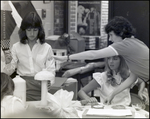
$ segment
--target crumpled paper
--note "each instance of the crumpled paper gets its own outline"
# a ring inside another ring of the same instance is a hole
[[[54,117],[61,118],[77,118],[79,117],[77,112],[75,108],[72,105],[72,101],[74,93],[73,91],[69,92],[66,90],[61,89],[59,90],[53,95],[49,93],[47,93],[47,97],[48,105],[46,108],[48,109],[49,113],[51,113]]]

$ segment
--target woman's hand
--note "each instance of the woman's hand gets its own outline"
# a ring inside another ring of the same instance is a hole
[[[63,61],[67,61],[68,57],[66,56],[61,56],[53,55],[53,58],[56,60]]]
[[[138,95],[142,101],[143,100],[144,100],[143,92],[142,91],[138,91]]]

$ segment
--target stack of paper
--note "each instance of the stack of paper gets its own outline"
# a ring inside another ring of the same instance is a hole
[[[132,115],[132,113],[130,109],[92,109],[92,108],[88,110],[86,114],[87,115],[103,116],[128,116]]]

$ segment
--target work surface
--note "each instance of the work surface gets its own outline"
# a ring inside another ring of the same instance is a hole
[[[102,109],[97,109],[91,108],[91,104],[88,104],[84,106],[81,105],[80,101],[72,101],[72,102],[71,106],[74,107],[78,114],[79,118],[149,118],[149,112],[146,111],[142,109],[138,110],[135,109],[135,107],[131,107],[127,106],[125,108],[127,109],[111,109],[112,105],[104,105],[104,108]],[[27,102],[27,104],[31,106],[32,105],[33,107],[33,105],[37,107],[37,105],[41,102],[36,101],[38,102]],[[96,113],[99,112],[98,114]],[[72,118],[74,118],[73,116]]]

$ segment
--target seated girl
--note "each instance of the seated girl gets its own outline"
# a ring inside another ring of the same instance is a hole
[[[15,87],[14,88],[14,83],[12,79],[6,74],[5,73],[1,73],[1,117],[4,117],[8,116],[12,114],[16,114],[26,110],[25,106],[22,101],[22,100],[17,97],[13,96],[14,89]]]
[[[105,99],[107,99],[107,98],[112,91],[116,88],[129,77],[130,73],[129,69],[124,60],[121,56],[111,56],[113,57],[108,57],[106,60],[106,71],[101,73],[99,72],[93,74],[93,80],[92,80],[84,87],[78,92],[78,96],[83,100],[85,100],[90,103],[97,102],[97,99],[93,97],[88,96],[88,93],[95,89],[99,87],[100,91],[99,89],[100,101],[101,103],[105,103]],[[130,105],[131,101],[130,92],[130,87],[126,89],[119,93],[112,99],[111,104],[120,105]]]

